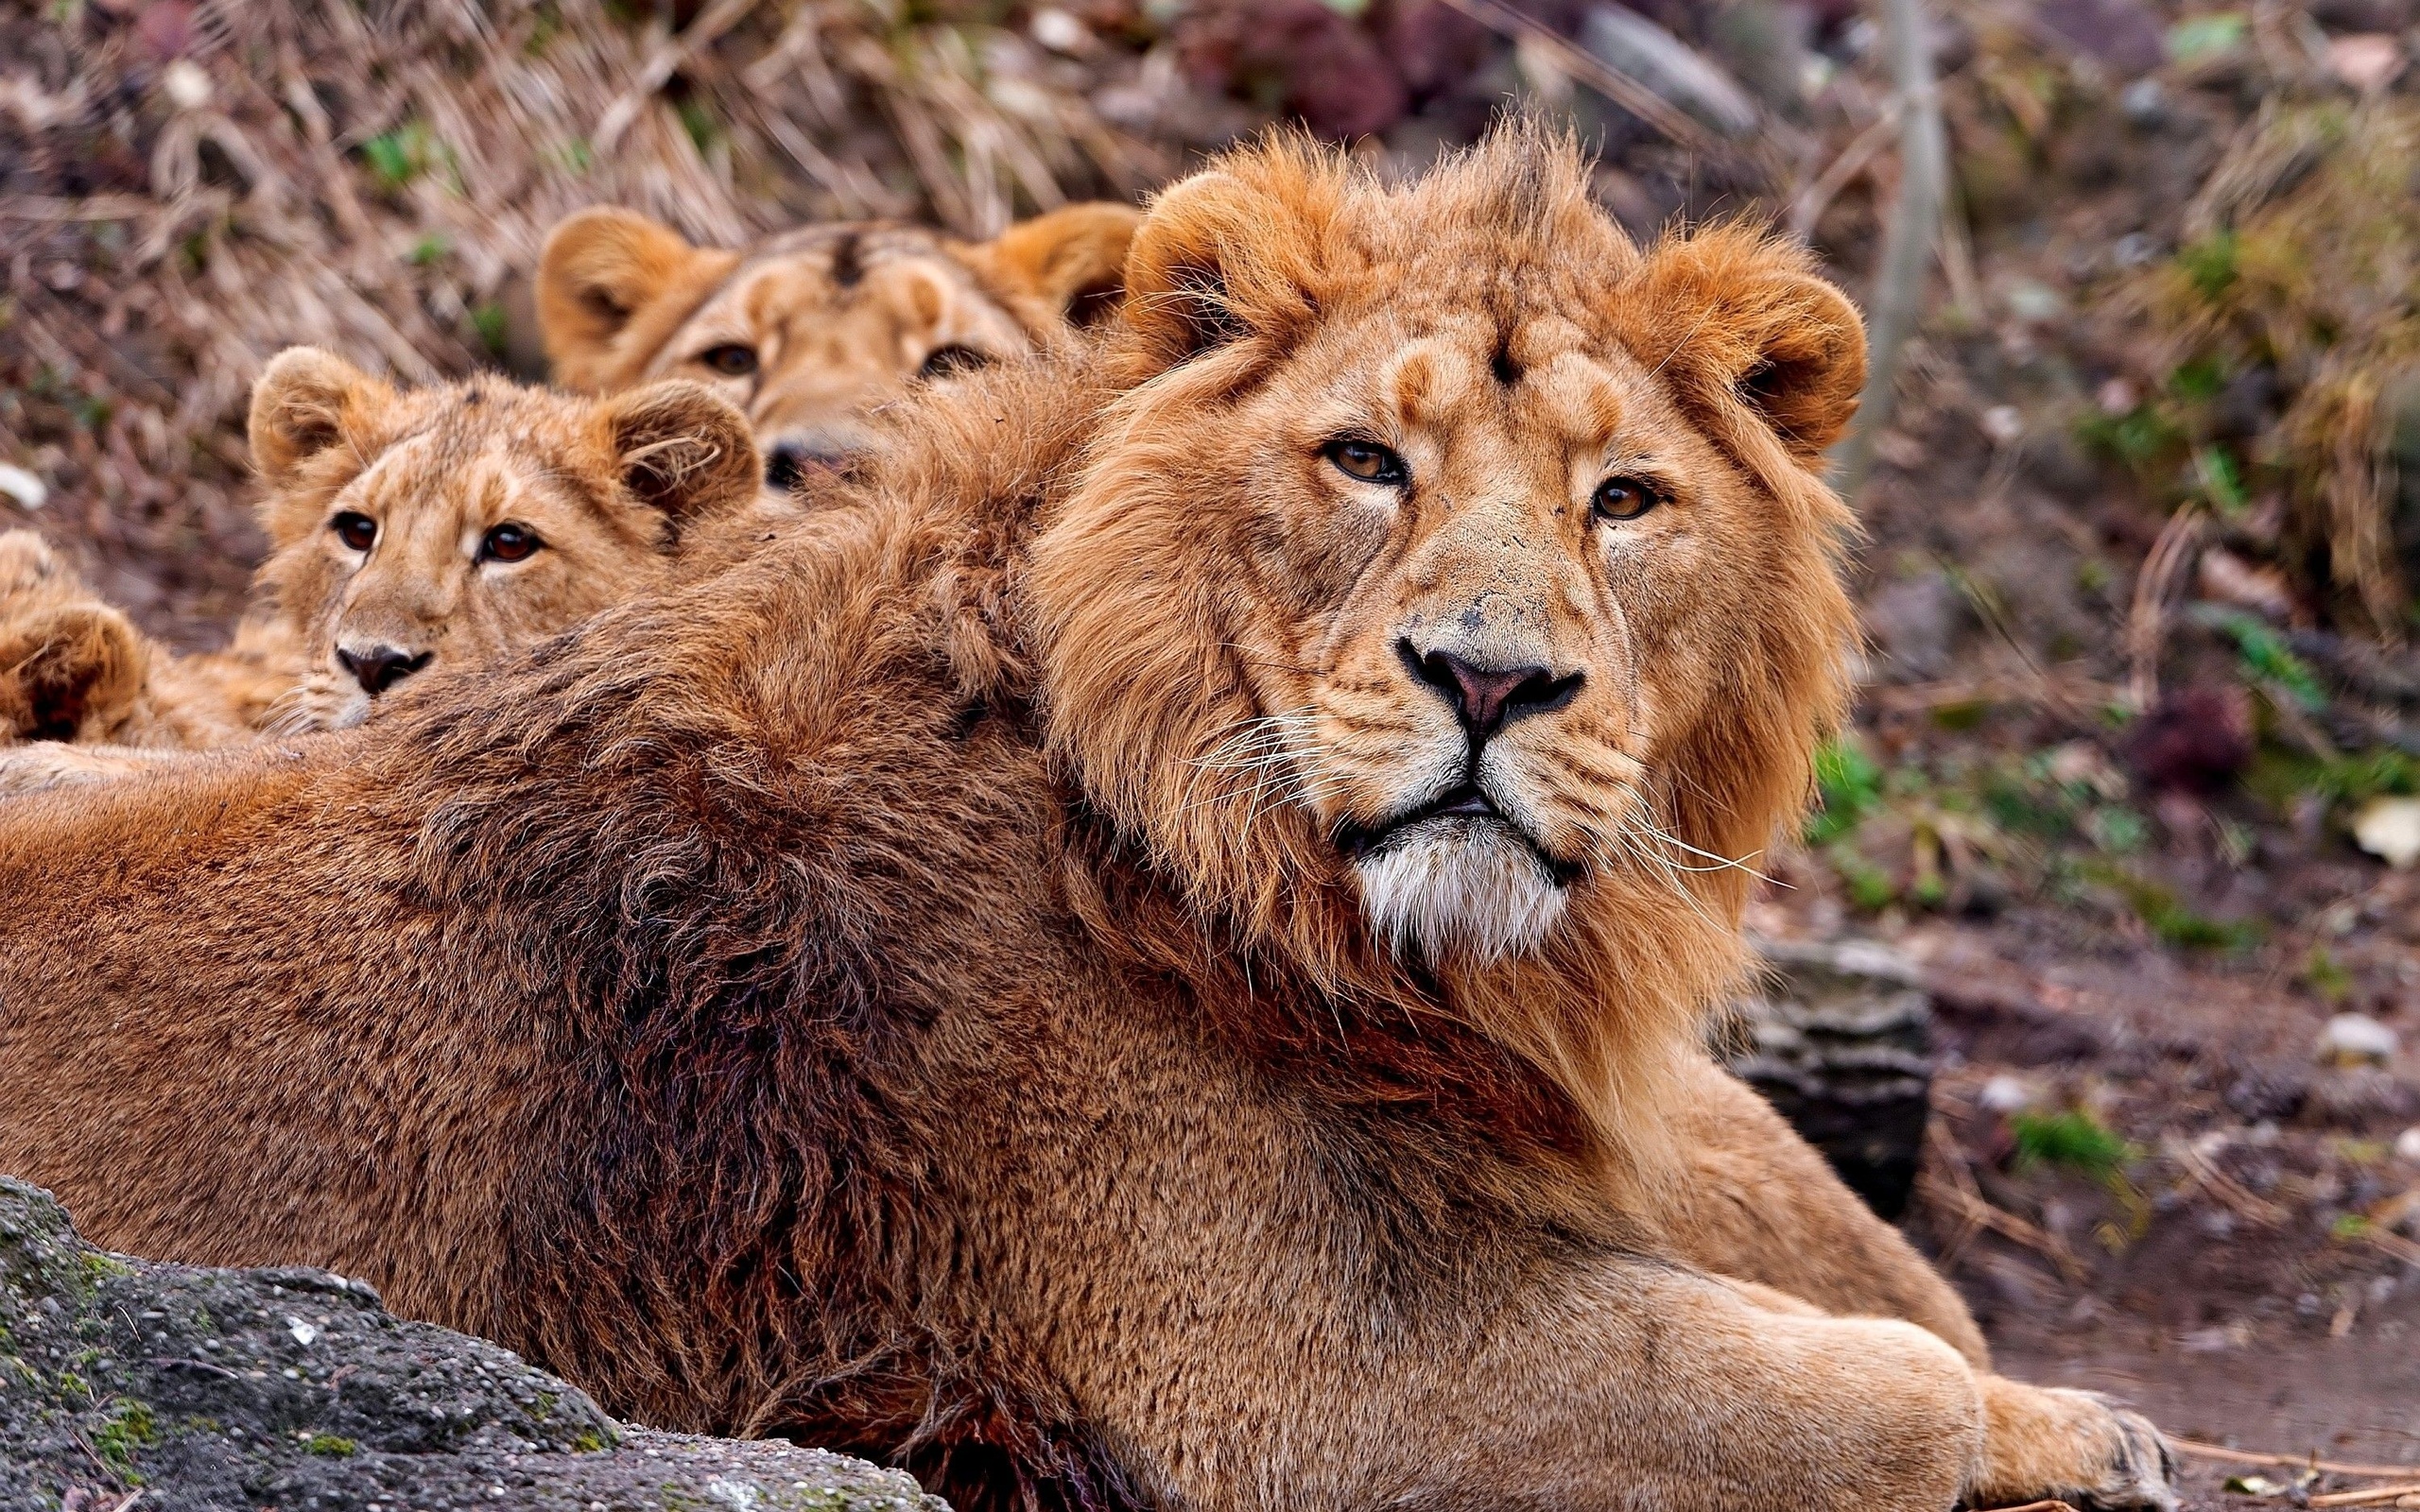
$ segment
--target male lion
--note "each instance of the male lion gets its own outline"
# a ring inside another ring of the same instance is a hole
[[[1812,743],[1838,713],[1852,619],[1833,561],[1846,514],[1815,472],[1858,390],[1864,350],[1855,311],[1790,249],[1733,229],[1636,249],[1593,206],[1571,147],[1518,128],[1399,189],[1287,139],[1236,153],[1162,196],[1135,237],[1127,304],[1095,349],[987,373],[925,400],[797,532],[713,579],[599,615],[524,665],[304,752],[0,809],[0,1166],[53,1185],[103,1244],[192,1262],[307,1262],[371,1278],[399,1310],[501,1338],[645,1420],[789,1435],[907,1463],[962,1507],[1927,1509],[2059,1496],[2100,1508],[2172,1505],[2156,1433],[2091,1397],[2015,1385],[1893,1312],[1940,1304],[1940,1283],[1697,1047],[1698,1016],[1737,972],[1743,874],[1700,861],[1757,847],[1804,801]],[[1808,1245],[1830,1250],[1830,1315],[1789,1294]]]
[[[294,349],[274,359],[253,388],[249,441],[267,491],[259,511],[272,548],[254,578],[255,606],[229,651],[179,660],[154,644],[60,567],[30,533],[0,534],[0,739],[78,742],[0,751],[0,792],[121,773],[173,751],[358,723],[398,683],[433,666],[490,664],[604,608],[667,584],[697,534],[735,518],[757,498],[758,455],[744,417],[696,384],[671,380],[607,400],[570,399],[489,378],[402,392],[316,349]]]
[[[920,227],[888,222],[836,223],[795,230],[741,251],[696,248],[671,229],[631,211],[600,207],[568,217],[547,238],[534,289],[544,341],[559,381],[578,389],[606,392],[648,378],[683,375],[709,385],[747,410],[766,453],[769,485],[787,490],[814,471],[838,466],[867,442],[869,411],[904,394],[919,380],[940,379],[1028,352],[1104,313],[1115,297],[1138,212],[1118,203],[1081,203],[1039,215],[983,244],[962,243]]]

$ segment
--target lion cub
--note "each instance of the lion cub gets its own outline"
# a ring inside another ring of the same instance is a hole
[[[535,295],[544,341],[558,381],[576,389],[609,392],[652,377],[685,376],[708,385],[746,410],[766,454],[768,485],[786,490],[813,470],[837,466],[869,440],[868,413],[921,383],[1020,355],[1110,310],[1121,294],[1125,256],[1140,213],[1122,204],[1080,203],[1024,221],[991,242],[970,245],[915,226],[884,222],[838,223],[797,229],[743,250],[695,248],[676,232],[631,210],[599,207],[570,216],[550,233],[536,277]]]
[[[670,580],[692,539],[755,503],[761,462],[746,418],[702,386],[674,379],[601,400],[565,396],[486,377],[417,391],[399,390],[317,349],[295,349],[274,359],[254,388],[249,422],[251,451],[268,490],[259,509],[272,550],[254,577],[254,609],[228,652],[180,660],[150,642],[22,531],[0,537],[0,741],[80,742],[0,757],[0,792],[124,771],[151,751],[212,747],[256,736],[356,725],[400,684],[434,669],[485,664]]]

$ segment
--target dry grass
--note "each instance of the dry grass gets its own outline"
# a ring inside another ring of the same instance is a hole
[[[2420,356],[2420,220],[2413,189],[2420,167],[2420,111],[2397,98],[2290,104],[2274,97],[2243,128],[2186,214],[2181,253],[2147,279],[2139,306],[2164,338],[2163,356],[2171,372],[2206,372],[2211,382],[2256,370],[2272,373],[2284,400],[2283,416],[2250,460],[2273,476],[2290,504],[2290,533],[2354,617],[2388,638],[2403,634],[2410,592],[2397,562],[2392,530],[2397,484],[2390,450],[2398,406],[2391,399]]]
[[[1127,75],[1132,97],[1148,60],[1105,47],[1080,67],[979,16],[934,20],[876,0],[723,0],[636,18],[587,0],[391,0],[360,6],[285,0],[58,0],[0,21],[0,244],[11,249],[0,321],[0,456],[27,459],[53,483],[52,534],[91,543],[103,587],[152,622],[182,629],[231,620],[254,544],[242,519],[241,403],[254,374],[283,346],[318,343],[413,382],[493,361],[532,362],[516,284],[552,222],[573,208],[607,200],[644,209],[701,239],[728,243],[806,218],[918,215],[975,236],[1072,197],[1136,194],[1179,165],[1172,146],[1102,120],[1085,92]],[[30,518],[0,505],[0,525]]]

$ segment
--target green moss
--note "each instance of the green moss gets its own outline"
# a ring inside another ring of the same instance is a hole
[[[1883,770],[1858,746],[1842,737],[1826,741],[1815,755],[1815,773],[1821,804],[1819,812],[1809,817],[1804,833],[1809,844],[1822,845],[1848,834],[1881,799]]]
[[[351,1438],[332,1435],[315,1434],[305,1440],[303,1447],[306,1453],[327,1457],[349,1457],[356,1452],[357,1444]]]
[[[148,1405],[135,1399],[120,1399],[114,1405],[108,1420],[88,1435],[95,1453],[122,1476],[131,1472],[135,1451],[158,1441],[154,1417]]]
[[[2119,1169],[2130,1154],[2128,1143],[2083,1108],[2050,1113],[2020,1110],[2010,1118],[2018,1166],[2047,1165],[2081,1171],[2093,1176],[2105,1176]]]

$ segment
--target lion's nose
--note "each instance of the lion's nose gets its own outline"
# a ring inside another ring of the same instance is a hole
[[[1452,706],[1461,724],[1475,743],[1488,739],[1507,724],[1525,715],[1560,709],[1573,698],[1585,678],[1579,670],[1559,676],[1544,665],[1483,666],[1443,647],[1422,652],[1407,638],[1398,642],[1398,652],[1415,679],[1438,692]]]
[[[375,696],[404,678],[426,667],[433,659],[433,652],[410,653],[390,645],[378,644],[358,651],[340,647],[336,652],[336,659],[357,681],[368,695]]]

